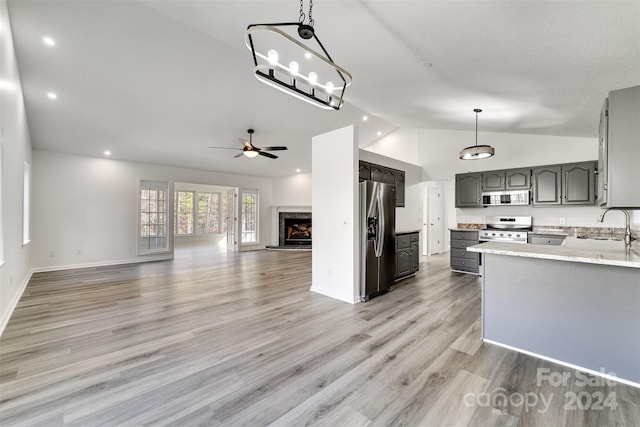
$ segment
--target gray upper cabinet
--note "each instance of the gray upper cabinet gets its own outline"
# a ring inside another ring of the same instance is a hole
[[[368,180],[393,184],[396,186],[396,207],[405,207],[405,171],[398,170],[375,164],[363,161],[359,161],[359,181]]]
[[[532,169],[533,189],[533,205],[558,205],[562,203],[562,198],[561,194],[562,188],[561,184],[562,173],[562,169],[560,165],[554,166],[547,166],[535,168]]]
[[[562,165],[562,204],[569,205],[593,205],[595,202],[595,176],[596,162],[580,163]]]
[[[610,92],[602,110],[600,126],[598,169],[598,203],[604,207],[615,208],[640,208],[640,193],[638,186],[640,179],[640,85]]]
[[[396,207],[405,207],[405,171],[396,171],[395,175],[394,173],[396,188]]]
[[[372,164],[370,164],[370,172],[371,180],[377,182],[385,182],[384,179],[384,172],[385,168],[383,166]]]
[[[505,171],[503,170],[501,171],[491,171],[482,173],[482,191],[499,191],[505,189]]]
[[[532,172],[533,186],[533,206],[556,205],[591,205],[595,204],[595,180],[596,162],[586,162],[549,166],[534,168]]]
[[[503,170],[482,172],[482,191],[489,191],[516,190],[529,190],[531,186],[531,169],[511,169],[509,170]]]
[[[482,173],[469,173],[465,174],[456,174],[455,207],[477,207],[482,206],[481,192],[482,190]]]
[[[529,190],[531,186],[531,169],[512,169],[505,172],[506,179],[505,180],[505,190]]]
[[[371,167],[370,163],[361,161],[359,163],[359,180],[362,181],[367,180],[371,180],[371,172],[370,167]]]

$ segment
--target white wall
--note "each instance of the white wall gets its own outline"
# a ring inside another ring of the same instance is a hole
[[[273,179],[273,195],[272,202],[273,206],[311,206],[312,198],[311,192],[312,184],[312,173],[299,173],[290,176]]]
[[[270,179],[121,161],[109,159],[95,158],[33,150],[33,173],[34,239],[32,253],[32,265],[39,269],[51,269],[138,261],[153,258],[136,256],[137,216],[137,188],[140,179],[171,182],[171,189],[175,181],[202,184],[258,189],[260,194],[259,205],[260,213],[259,234],[260,244],[256,247],[264,247],[269,240],[270,230],[269,222],[272,193],[272,183]],[[55,251],[55,257],[50,256],[51,251]],[[83,254],[78,255],[79,248]]]
[[[418,129],[412,128],[401,128],[388,135],[378,140],[363,148],[364,150],[375,153],[407,163],[417,164],[418,148]]]
[[[2,240],[5,263],[0,266],[0,334],[1,334],[31,275],[29,263],[32,243],[23,246],[22,232],[24,160],[29,161],[32,172],[34,168],[31,162],[31,143],[25,111],[21,83],[16,60],[6,1],[0,1],[0,138],[2,154],[2,175],[0,179],[2,202],[0,217],[2,221]],[[35,234],[31,229],[32,240]]]
[[[312,142],[312,203],[313,225],[312,274],[312,291],[351,303],[359,302],[359,255],[357,217],[358,207],[358,155],[356,130],[352,125],[344,128],[313,137]]]

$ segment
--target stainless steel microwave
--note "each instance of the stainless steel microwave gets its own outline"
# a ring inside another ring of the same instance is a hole
[[[530,205],[530,190],[519,190],[517,191],[506,191],[484,192],[482,194],[482,204],[486,206],[497,205]]]

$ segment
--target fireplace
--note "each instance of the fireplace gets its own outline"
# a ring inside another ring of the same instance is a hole
[[[279,246],[294,246],[298,247],[303,246],[310,247],[312,243],[312,221],[310,212],[281,212],[279,215]]]
[[[312,229],[311,218],[285,218],[284,225],[284,240],[285,246],[294,245],[310,245],[311,243]]]

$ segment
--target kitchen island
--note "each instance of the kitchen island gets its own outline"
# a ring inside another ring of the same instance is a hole
[[[604,241],[567,237],[565,244],[558,246],[491,242],[469,247],[468,251],[483,253],[482,298],[482,341],[499,345],[582,370],[640,387],[640,242],[634,242],[630,251],[626,251],[622,241]]]

